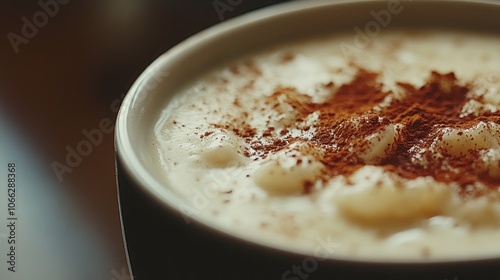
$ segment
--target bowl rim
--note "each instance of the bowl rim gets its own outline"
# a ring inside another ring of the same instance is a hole
[[[191,50],[210,39],[215,39],[227,32],[260,21],[307,9],[313,9],[340,4],[349,5],[361,3],[388,3],[384,0],[318,0],[314,1],[296,1],[277,4],[250,12],[218,23],[195,34],[177,44],[162,54],[147,67],[134,82],[124,98],[118,112],[115,127],[114,140],[115,156],[120,163],[122,171],[128,174],[134,185],[138,187],[159,205],[166,210],[184,217],[187,213],[189,219],[194,225],[237,240],[244,243],[283,253],[307,257],[313,255],[297,251],[289,250],[263,242],[258,238],[249,238],[235,232],[229,232],[210,220],[196,215],[188,214],[197,211],[194,207],[185,202],[169,188],[165,188],[163,183],[152,175],[141,162],[129,135],[129,128],[128,120],[133,117],[133,111],[142,100],[140,96],[145,94],[143,89],[146,83],[154,77],[154,70],[171,63]],[[378,265],[428,265],[451,264],[491,261],[499,261],[500,257],[481,257],[466,259],[435,259],[427,260],[423,259],[415,260],[383,260],[371,258],[352,258],[341,255],[328,256],[327,261],[337,261]],[[440,2],[476,4],[484,4],[500,6],[500,2],[493,0],[419,0],[418,2],[430,4]],[[394,0],[401,3],[414,2],[411,0]]]

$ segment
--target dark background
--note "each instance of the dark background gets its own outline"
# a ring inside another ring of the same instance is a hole
[[[51,165],[55,162],[65,163],[68,147],[76,147],[85,137],[81,131],[99,128],[100,121],[106,118],[115,121],[116,111],[112,107],[121,99],[141,72],[157,57],[182,40],[205,28],[241,14],[282,1],[276,0],[163,0],[106,0],[102,1],[72,0],[51,0],[31,1],[7,0],[0,2],[0,109],[31,148],[37,151],[35,156],[43,162],[43,171],[49,176],[58,178]],[[95,145],[91,153],[83,158],[77,167],[62,174],[63,182],[52,186],[50,191],[63,192],[98,231],[107,244],[102,253],[112,256],[114,263],[126,264],[121,234],[116,189],[113,137],[112,133],[103,133],[102,141]],[[43,9],[40,3],[52,3],[53,15],[37,17]],[[26,24],[23,17],[33,24],[38,20],[38,26],[28,31],[29,38],[23,35],[23,28]],[[24,37],[23,42],[16,46],[11,44],[13,34]],[[213,3],[230,5],[231,9],[218,12]],[[110,269],[99,279],[111,279]],[[231,3],[240,3],[232,8]]]

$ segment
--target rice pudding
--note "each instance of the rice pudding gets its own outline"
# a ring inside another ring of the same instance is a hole
[[[230,232],[262,244],[308,254],[343,258],[397,260],[434,260],[500,256],[500,62],[500,37],[493,35],[444,30],[390,30],[376,37],[364,48],[346,52],[346,42],[352,42],[352,35],[324,36],[278,46],[243,57],[211,70],[188,85],[169,102],[156,126],[154,147],[165,173],[164,182],[186,200],[186,216],[194,215]],[[334,250],[318,252],[327,241]]]

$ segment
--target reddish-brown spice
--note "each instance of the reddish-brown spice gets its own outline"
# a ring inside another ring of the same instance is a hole
[[[325,166],[323,178],[325,180],[337,175],[349,175],[367,164],[358,154],[363,152],[367,145],[366,137],[384,129],[389,124],[402,124],[403,129],[398,132],[395,146],[387,148],[388,157],[371,164],[382,167],[387,171],[394,172],[405,178],[411,179],[423,176],[432,176],[438,181],[447,183],[456,182],[465,191],[465,187],[480,182],[491,188],[500,188],[500,179],[491,177],[480,168],[481,161],[477,150],[471,150],[467,155],[458,157],[442,152],[442,157],[438,157],[428,149],[434,140],[441,137],[440,128],[445,127],[466,129],[472,127],[482,121],[500,123],[500,112],[484,112],[477,116],[473,114],[461,116],[462,107],[472,98],[467,95],[471,86],[459,82],[453,73],[441,74],[433,71],[424,87],[417,88],[407,83],[399,83],[398,87],[406,96],[400,100],[394,100],[387,106],[375,109],[391,92],[384,91],[378,80],[378,74],[361,69],[353,81],[335,89],[332,82],[326,86],[333,91],[331,97],[323,103],[314,103],[307,95],[299,94],[292,88],[283,88],[276,90],[266,103],[275,108],[280,106],[279,100],[283,100],[298,112],[296,122],[304,120],[308,115],[315,112],[319,113],[319,119],[314,126],[315,133],[308,143],[321,148],[325,151],[323,156],[317,159]],[[289,129],[284,129],[278,134],[273,133],[275,127],[266,129],[259,139],[249,138],[255,136],[255,129],[246,127],[243,131],[234,128],[234,133],[248,140],[255,153],[245,153],[246,156],[259,156],[264,159],[268,154],[276,152],[297,141],[305,141],[301,138],[288,136]],[[416,146],[425,151],[422,156],[429,162],[425,166],[412,160],[417,155],[410,148]],[[309,182],[304,187],[304,193],[309,193],[313,183]],[[352,122],[353,117],[361,122],[357,125]],[[309,126],[301,128],[304,132],[310,130]]]

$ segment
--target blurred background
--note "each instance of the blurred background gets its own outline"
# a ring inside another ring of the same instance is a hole
[[[113,0],[94,1],[74,0],[50,0],[28,1],[6,0],[0,2],[0,228],[0,280],[15,279],[104,279],[121,280],[130,279],[121,232],[116,188],[113,137],[112,131],[118,107],[123,97],[136,78],[154,59],[177,43],[202,29],[247,12],[283,1],[275,0]],[[16,163],[16,252],[15,272],[9,271],[10,230],[7,226],[7,164]]]

